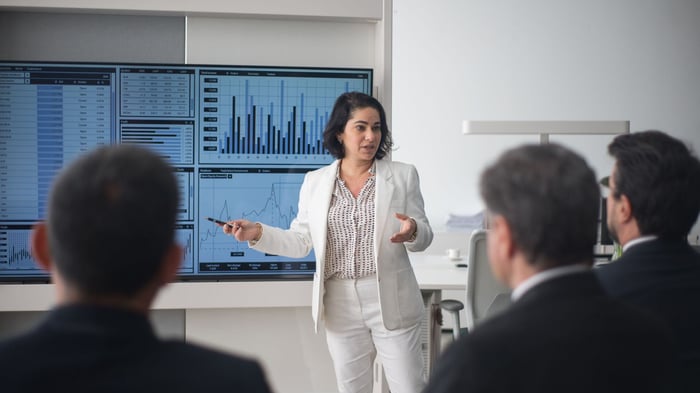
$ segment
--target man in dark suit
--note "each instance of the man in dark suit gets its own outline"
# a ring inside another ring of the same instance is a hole
[[[58,297],[57,305],[36,328],[0,344],[0,389],[3,393],[60,391],[81,392],[270,392],[263,371],[257,362],[178,341],[165,341],[157,338],[148,318],[149,308],[160,288],[174,279],[183,257],[183,250],[175,241],[175,224],[178,205],[178,186],[171,167],[154,153],[134,146],[123,145],[101,148],[78,159],[58,176],[51,191],[46,221],[36,225],[32,234],[32,248],[35,259],[50,272]]]
[[[480,183],[481,193],[487,207],[490,227],[487,246],[491,267],[496,277],[514,289],[512,293],[513,303],[509,308],[485,321],[445,350],[431,376],[426,392],[436,393],[459,392],[583,392],[658,392],[670,357],[670,340],[664,324],[652,315],[607,297],[591,270],[595,242],[600,191],[593,172],[580,156],[558,145],[529,145],[509,150],[482,174]]]
[[[608,181],[610,195],[607,199],[607,222],[611,237],[623,247],[623,254],[619,259],[596,270],[601,283],[607,292],[614,297],[657,313],[670,325],[675,345],[675,361],[669,381],[668,392],[700,392],[700,255],[688,244],[687,237],[700,212],[700,163],[684,143],[660,131],[647,131],[617,136],[607,148],[616,161]]]

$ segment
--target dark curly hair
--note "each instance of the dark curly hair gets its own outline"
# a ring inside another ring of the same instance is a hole
[[[323,134],[323,140],[324,146],[335,158],[340,159],[345,156],[345,150],[343,145],[339,141],[337,136],[343,132],[346,125],[355,110],[369,107],[376,109],[380,116],[381,138],[378,150],[375,155],[375,159],[381,159],[388,154],[393,145],[390,131],[387,123],[385,111],[380,102],[376,99],[366,94],[359,92],[348,92],[342,94],[337,98],[328,122]]]

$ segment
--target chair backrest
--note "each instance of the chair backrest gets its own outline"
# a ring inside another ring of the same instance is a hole
[[[495,278],[492,273],[487,253],[486,238],[488,230],[480,229],[472,232],[469,242],[466,293],[466,303],[465,307],[467,327],[470,331],[480,320],[505,308],[510,304],[510,289]]]

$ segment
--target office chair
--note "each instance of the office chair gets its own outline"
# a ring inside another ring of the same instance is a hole
[[[441,301],[441,307],[452,315],[455,322],[453,332],[453,338],[457,339],[461,335],[473,329],[476,324],[485,318],[501,311],[510,305],[510,289],[496,279],[492,274],[488,259],[486,241],[487,230],[481,229],[473,231],[470,235],[467,264],[466,301],[466,306],[457,300],[449,299]],[[466,313],[466,332],[460,328],[459,311],[464,308]]]

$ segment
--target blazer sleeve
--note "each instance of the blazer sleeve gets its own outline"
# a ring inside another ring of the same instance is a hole
[[[420,182],[418,173],[416,169],[413,165],[409,165],[409,169],[406,184],[407,210],[405,214],[413,218],[417,225],[417,236],[415,241],[410,243],[404,243],[409,251],[423,251],[430,245],[433,239],[433,232],[425,213],[424,202],[420,188]]]

